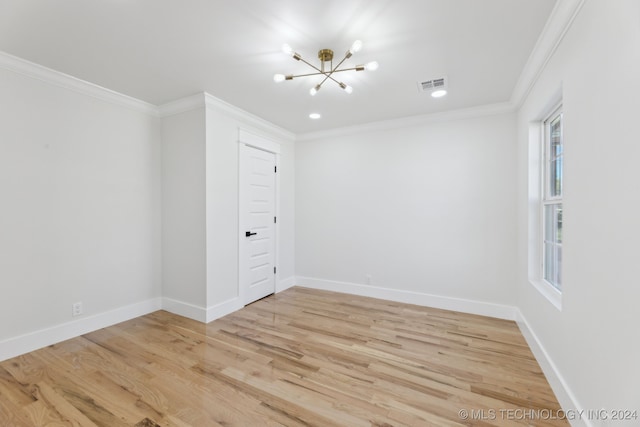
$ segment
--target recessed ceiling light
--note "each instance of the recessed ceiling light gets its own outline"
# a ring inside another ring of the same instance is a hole
[[[440,90],[436,90],[431,93],[431,96],[435,98],[439,98],[445,96],[447,93],[447,91],[442,89]]]
[[[321,117],[322,116],[318,113],[311,113],[310,115],[309,113],[309,118],[316,120],[316,119],[320,119]]]

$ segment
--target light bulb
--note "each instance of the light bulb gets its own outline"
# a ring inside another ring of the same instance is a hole
[[[431,96],[435,98],[439,98],[444,96],[448,93],[447,92],[446,90],[436,90],[431,93]]]
[[[309,113],[309,118],[310,118],[314,120],[320,119],[321,117],[322,116],[318,113],[311,113],[310,115]]]
[[[353,54],[361,50],[362,46],[362,42],[360,40],[356,40],[352,45],[349,51]]]
[[[320,90],[321,86],[321,84],[319,84],[314,87],[310,89],[310,92],[311,96],[315,96],[318,91]]]
[[[293,50],[290,45],[289,45],[285,43],[285,44],[282,45],[282,50],[285,54],[289,55],[291,55],[293,54]]]
[[[378,69],[379,65],[377,61],[372,61],[366,64],[365,65],[365,69],[370,71],[374,71]]]
[[[347,85],[343,88],[344,90],[347,94],[351,94],[353,92],[353,88],[351,86]]]
[[[281,82],[285,80],[285,75],[281,74],[275,74],[273,78],[274,82],[278,82],[277,83]]]

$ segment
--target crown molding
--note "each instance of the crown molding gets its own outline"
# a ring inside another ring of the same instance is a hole
[[[198,93],[193,95],[188,96],[159,105],[158,107],[159,116],[162,118],[190,111],[196,109],[206,107],[204,93]]]
[[[9,54],[0,50],[0,68],[4,69],[66,89],[147,114],[156,117],[165,117],[199,108],[211,108],[229,115],[251,126],[290,141],[296,139],[294,134],[265,120],[221,100],[205,92],[189,96],[157,106],[60,72]]]
[[[266,120],[259,117],[240,108],[228,103],[205,92],[204,97],[206,106],[231,116],[236,119],[256,129],[268,132],[270,134],[275,135],[286,140],[293,141],[295,140],[295,134]]]
[[[120,93],[66,74],[43,66],[9,54],[0,50],[0,68],[1,68],[66,89],[102,100],[114,104],[157,117],[158,113],[158,108],[154,105]]]
[[[212,95],[206,92],[202,92],[160,105],[158,109],[160,117],[166,117],[200,108],[206,108],[218,111],[228,115],[252,127],[266,132],[272,135],[276,135],[281,138],[291,141],[295,140],[295,135],[291,132],[285,129],[275,125],[259,117],[219,99]]]
[[[416,126],[428,123],[433,123],[460,120],[495,115],[511,113],[516,111],[515,107],[509,102],[491,104],[480,106],[427,114],[411,116],[397,119],[386,120],[367,123],[360,125],[343,127],[316,132],[298,134],[296,138],[296,142],[301,142],[327,138],[332,138],[370,132],[375,132],[395,129]]]
[[[520,108],[526,98],[537,81],[547,64],[554,54],[585,2],[585,0],[557,0],[555,5],[523,69],[512,93],[511,102],[516,108]]]

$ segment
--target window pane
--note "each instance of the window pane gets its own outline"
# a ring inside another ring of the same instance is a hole
[[[563,219],[563,211],[562,204],[555,204],[554,215],[555,241],[558,243],[562,243]]]
[[[549,186],[548,191],[549,197],[561,197],[562,195],[563,162],[563,156],[549,162],[548,179],[548,184]]]
[[[556,161],[549,161],[548,168],[548,197],[555,197],[557,194],[556,190],[557,175],[556,177],[557,169]]]
[[[562,113],[555,118],[551,121],[550,126],[550,141],[551,145],[550,156],[552,158],[557,157],[562,154],[563,150],[562,141]]]
[[[560,291],[561,289],[561,273],[562,251],[562,247],[551,243],[545,243],[544,248],[545,248],[544,252],[544,279]]]
[[[556,170],[555,173],[555,177],[554,188],[556,196],[562,196],[563,172],[563,155],[557,158],[555,166]]]
[[[554,243],[562,243],[562,203],[545,205],[544,210],[544,238],[545,242]]]
[[[547,178],[547,191],[548,197],[555,198],[562,196],[563,178],[563,149],[562,114],[560,113],[549,122],[547,148],[547,170],[545,174]]]
[[[554,258],[554,245],[550,243],[544,243],[544,279],[550,283],[554,284],[553,283],[555,277]]]
[[[554,231],[553,227],[554,221],[554,205],[544,205],[544,238],[545,242],[554,242]]]
[[[556,260],[555,271],[555,282],[551,283],[559,290],[562,290],[562,278],[561,274],[562,268],[562,247],[556,245],[555,250],[555,256]]]

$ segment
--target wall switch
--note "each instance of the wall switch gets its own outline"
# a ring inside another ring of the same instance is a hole
[[[77,316],[82,314],[83,312],[83,306],[82,302],[77,302],[73,304],[72,305],[72,316]]]

